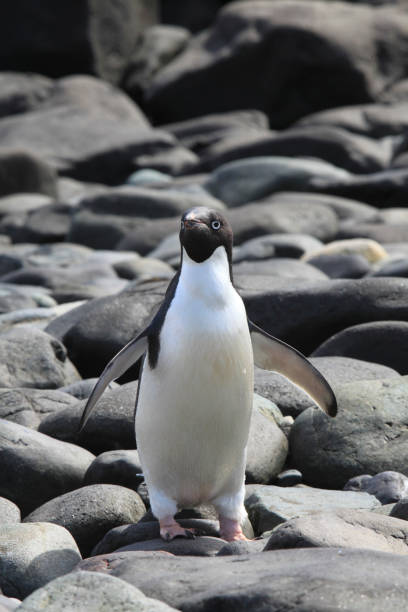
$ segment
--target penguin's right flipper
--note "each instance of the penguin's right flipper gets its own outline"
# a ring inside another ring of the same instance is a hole
[[[337,402],[331,386],[323,376],[304,355],[294,348],[269,334],[248,320],[254,355],[254,363],[262,369],[275,371],[286,377],[290,381],[308,394],[324,412],[333,418],[337,413]]]
[[[112,358],[105,368],[88,399],[81,418],[79,428],[80,432],[87,422],[94,407],[108,385],[114,380],[118,378],[125,372],[146,352],[148,344],[148,339],[146,333],[146,329],[141,334],[131,341]]]

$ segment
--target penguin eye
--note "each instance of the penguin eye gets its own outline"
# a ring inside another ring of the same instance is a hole
[[[181,221],[180,226],[181,230],[185,229],[184,228],[184,221]]]
[[[220,221],[216,220],[215,220],[211,222],[211,225],[212,229],[217,230],[219,229],[221,225]]]

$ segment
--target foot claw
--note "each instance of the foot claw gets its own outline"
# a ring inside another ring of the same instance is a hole
[[[193,529],[185,528],[181,527],[178,523],[174,521],[174,523],[169,524],[161,526],[160,531],[160,535],[164,540],[169,542],[175,538],[179,537],[191,539],[195,539],[195,534]]]

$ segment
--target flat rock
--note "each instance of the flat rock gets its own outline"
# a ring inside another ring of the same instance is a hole
[[[39,427],[41,432],[60,440],[74,443],[98,454],[107,451],[122,449],[135,449],[134,415],[137,392],[137,382],[131,382],[105,392],[98,402],[87,423],[83,430],[79,433],[79,423],[87,400],[77,402],[77,404],[49,415],[43,419]]]
[[[227,612],[260,612],[266,609],[318,610],[324,601],[324,609],[345,608],[351,612],[381,612],[389,606],[395,609],[404,609],[408,595],[406,580],[408,561],[404,555],[365,550],[352,550],[331,548],[267,551],[257,555],[216,557],[212,559],[170,556],[164,553],[143,552],[114,553],[89,559],[79,563],[78,570],[98,571],[119,577],[142,590],[147,596],[157,598],[187,612],[211,612],[220,607]]]
[[[394,471],[386,471],[375,475],[376,476],[364,475],[358,476],[351,479],[344,485],[344,490],[358,490],[365,491],[370,494],[375,496],[382,504],[392,504],[408,496],[408,477],[402,474]]]
[[[59,576],[70,572],[81,560],[81,556],[74,540],[67,530],[57,525],[41,523],[37,523],[10,525],[1,525],[0,530],[0,548],[2,553],[0,559],[0,586],[4,594],[11,597],[24,598],[36,589],[43,586],[48,582]]]
[[[21,522],[21,514],[18,506],[6,498],[0,497],[0,525],[9,524],[16,524]]]
[[[74,610],[78,612],[110,610],[125,612],[170,612],[175,609],[160,601],[147,597],[138,589],[116,577],[94,572],[72,572],[53,580],[37,590],[24,600],[20,607],[21,612],[34,612],[41,609],[47,612],[59,612],[63,610]]]
[[[59,390],[19,388],[0,388],[0,418],[20,424],[30,428],[37,429],[41,419],[48,415],[77,403],[76,399],[70,395]]]
[[[143,479],[141,464],[137,450],[115,450],[102,453],[92,462],[87,471],[84,478],[84,484],[87,485],[102,483],[120,485],[135,490]]]
[[[295,517],[308,515],[316,511],[325,511],[339,508],[356,509],[373,509],[381,503],[373,496],[363,492],[345,491],[340,491],[299,486],[287,488],[283,488],[272,485],[248,485],[245,502],[246,509],[256,534],[260,534],[273,528]]]
[[[107,532],[103,538],[97,544],[92,551],[92,556],[110,553],[121,548],[138,543],[144,544],[152,539],[155,543],[160,536],[160,528],[157,520],[151,521],[145,521],[144,520],[135,524],[123,525],[113,528]],[[203,519],[178,519],[178,522],[184,527],[193,529],[196,536],[206,536],[212,539],[219,536],[219,525],[218,521]]]
[[[57,388],[75,381],[79,379],[79,374],[67,355],[67,351],[62,343],[48,334],[31,326],[21,326],[4,331],[0,335],[0,354],[1,358],[0,375],[0,387],[32,387],[47,389]]]
[[[95,544],[112,528],[120,525],[138,521],[144,514],[146,509],[138,494],[130,489],[115,485],[97,484],[79,488],[51,500],[36,509],[24,518],[24,522],[29,523],[45,522],[60,525],[68,530],[75,540],[83,556],[88,556]]]
[[[305,482],[314,486],[343,487],[350,478],[363,474],[375,474],[385,471],[396,471],[406,475],[408,445],[406,405],[408,389],[407,381],[405,377],[382,380],[359,381],[336,387],[336,394],[339,410],[335,419],[330,419],[321,411],[310,409],[303,412],[295,421],[290,433],[291,464],[302,472]]]
[[[324,547],[368,549],[403,555],[408,554],[408,525],[402,520],[364,510],[341,510],[330,512],[318,512],[292,519],[277,527],[272,533],[266,545],[264,550],[273,550],[289,548]]]
[[[406,348],[408,336],[408,323],[404,321],[374,321],[376,322],[362,324],[349,327],[336,334],[327,340],[314,351],[312,355],[317,357],[322,356],[342,356],[374,362],[387,366],[397,371],[401,374],[408,374],[408,368],[406,362]]]
[[[92,454],[74,445],[61,442],[24,426],[2,419],[0,419],[0,448],[3,469],[0,474],[0,494],[17,504],[24,516],[48,500],[74,489],[81,485],[86,471],[94,458]]]

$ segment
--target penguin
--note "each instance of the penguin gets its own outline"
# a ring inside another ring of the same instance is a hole
[[[178,524],[174,517],[179,509],[210,502],[219,515],[220,536],[227,541],[246,539],[241,528],[246,514],[244,505],[246,452],[253,398],[253,365],[278,372],[300,387],[330,416],[335,416],[337,411],[336,398],[329,384],[316,368],[297,350],[267,333],[248,320],[244,304],[233,284],[232,271],[232,255],[233,233],[228,221],[220,212],[203,207],[195,207],[182,214],[180,230],[181,260],[179,269],[170,283],[160,307],[150,324],[109,362],[89,397],[80,422],[80,430],[84,427],[96,403],[109,383],[120,376],[139,358],[143,358],[137,395],[135,420],[136,440],[153,514],[159,521],[161,538],[170,540],[178,536],[193,537],[192,533]]]

